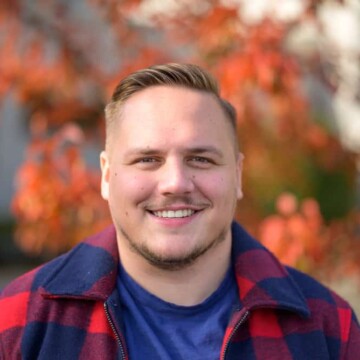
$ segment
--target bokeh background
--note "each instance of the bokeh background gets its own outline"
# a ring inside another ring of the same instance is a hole
[[[245,158],[244,179],[244,198],[238,205],[237,219],[284,262],[311,274],[347,298],[360,315],[360,59],[360,2],[356,0],[77,0],[1,0],[0,8],[0,288],[15,276],[69,249],[86,236],[106,226],[110,221],[106,203],[100,197],[98,155],[104,144],[103,108],[118,81],[132,71],[152,64],[172,61],[196,63],[206,68],[219,79],[223,96],[234,104],[238,112],[238,135]]]

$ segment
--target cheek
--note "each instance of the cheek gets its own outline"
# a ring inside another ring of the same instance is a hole
[[[116,172],[110,181],[110,196],[121,206],[127,205],[130,203],[137,203],[142,201],[148,196],[151,191],[151,181],[143,176],[141,176],[134,174],[121,175],[121,172]]]
[[[229,197],[232,197],[234,193],[233,188],[235,188],[234,181],[227,177],[223,175],[219,175],[217,176],[213,176],[205,178],[201,180],[201,185],[199,185],[204,195],[210,199],[219,201],[224,200],[224,202],[228,202]],[[198,185],[200,180],[198,179]],[[196,178],[194,181],[196,182]]]
[[[194,180],[198,187],[204,195],[210,199],[214,199],[220,198],[223,196],[224,192],[224,186],[226,182],[223,176],[211,176],[209,177],[202,178],[198,177],[195,177]]]

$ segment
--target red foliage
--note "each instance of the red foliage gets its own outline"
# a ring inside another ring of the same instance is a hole
[[[326,224],[321,214],[318,203],[313,199],[305,199],[299,204],[294,195],[288,193],[284,193],[279,196],[276,205],[277,214],[269,216],[262,220],[258,229],[259,239],[285,264],[297,267],[306,272],[311,273],[328,282],[339,279],[345,275],[358,273],[360,250],[357,245],[360,241],[360,211],[350,212],[345,219],[333,221],[329,224]]]
[[[319,261],[323,254],[321,253],[323,236],[325,225],[317,202],[313,199],[307,199],[303,200],[299,208],[297,201],[294,195],[288,193],[284,193],[277,198],[276,206],[277,214],[266,217],[261,223],[259,229],[259,239],[286,264],[293,266],[306,267],[307,271],[312,270],[309,263],[310,259],[312,266]]]
[[[84,138],[80,129],[74,125],[68,124],[63,129],[52,136],[44,139],[35,138],[27,150],[27,159],[20,169],[18,176],[18,190],[13,200],[13,210],[19,221],[16,237],[19,245],[24,251],[39,254],[45,251],[51,254],[67,250],[86,236],[105,226],[110,220],[106,204],[101,198],[99,192],[99,172],[87,168],[81,155],[79,146]]]
[[[90,169],[81,155],[81,146],[91,137],[103,135],[102,109],[119,79],[136,69],[155,63],[176,60],[175,50],[184,49],[180,56],[182,60],[196,62],[210,69],[220,81],[223,95],[234,104],[238,112],[238,130],[242,150],[245,154],[244,183],[245,197],[239,206],[237,217],[286,263],[295,265],[309,272],[340,274],[346,271],[358,271],[360,262],[359,231],[359,214],[354,211],[342,214],[342,219],[325,218],[322,210],[327,206],[318,199],[319,177],[341,175],[347,189],[353,190],[355,181],[355,162],[353,156],[344,150],[337,139],[314,119],[308,107],[306,96],[301,89],[302,71],[301,64],[285,50],[284,45],[288,29],[287,25],[266,20],[258,25],[244,24],[237,8],[224,6],[220,1],[198,0],[195,5],[190,2],[179,3],[179,11],[155,17],[156,32],[171,41],[164,43],[148,29],[136,24],[134,19],[142,0],[89,0],[89,6],[99,17],[105,26],[104,34],[115,43],[118,52],[101,54],[91,26],[70,21],[71,8],[55,1],[43,2],[33,7],[32,21],[22,22],[19,13],[23,8],[19,1],[3,2],[0,7],[0,29],[5,29],[0,46],[0,97],[11,90],[31,114],[27,120],[32,133],[32,139],[18,177],[18,188],[13,204],[14,213],[18,221],[17,240],[24,251],[31,253],[57,253],[69,248],[87,234],[104,225],[109,219],[106,203],[99,197],[99,171]],[[119,60],[112,70],[104,70],[102,63],[109,57]],[[48,58],[48,50],[53,44],[55,38],[57,56]],[[309,6],[306,16],[314,16],[315,5]],[[342,189],[340,185],[327,197]]]

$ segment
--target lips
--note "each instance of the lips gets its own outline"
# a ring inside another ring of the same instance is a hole
[[[156,211],[152,211],[152,214],[160,218],[183,218],[188,217],[194,214],[195,212],[195,210],[191,209],[182,209],[178,210],[166,210]]]

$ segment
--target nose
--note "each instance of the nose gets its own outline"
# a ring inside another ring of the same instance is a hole
[[[161,169],[159,178],[158,187],[159,192],[164,195],[178,195],[191,193],[194,189],[193,174],[191,174],[191,169],[188,168],[184,162],[179,159],[168,159]]]

